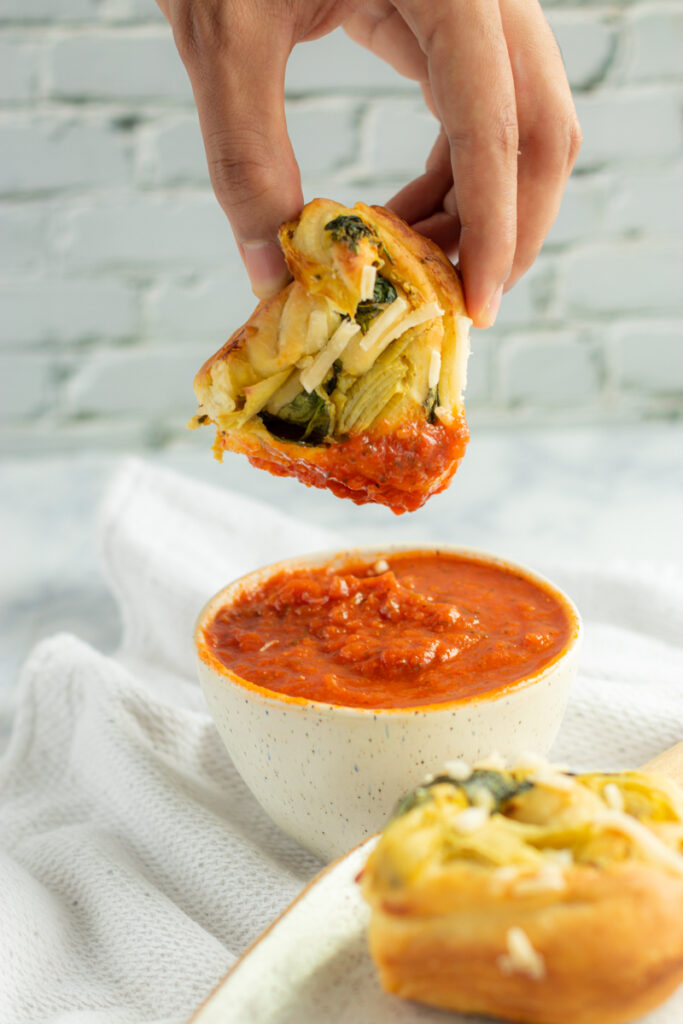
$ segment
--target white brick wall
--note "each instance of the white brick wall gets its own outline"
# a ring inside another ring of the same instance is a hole
[[[0,450],[24,453],[65,450],[85,444],[121,448],[155,446],[185,439],[185,422],[193,410],[192,373],[249,313],[254,303],[227,224],[210,189],[191,91],[165,22],[152,0],[0,0]],[[547,0],[545,7],[561,47],[584,129],[585,143],[555,226],[536,265],[504,300],[496,328],[475,334],[468,392],[470,417],[477,422],[604,420],[683,414],[683,310],[682,306],[683,146],[681,138],[683,10],[674,0],[598,3]],[[418,172],[437,131],[415,85],[340,34],[297,47],[287,70],[287,119],[304,178],[304,195],[381,202]]]
[[[169,41],[169,34],[164,26],[133,30],[113,28],[103,31],[82,33],[56,40],[50,51],[50,72],[52,93],[55,97],[76,100],[86,97],[90,100],[102,99],[117,102],[133,100],[191,103],[191,89],[183,67]]]
[[[501,399],[512,406],[528,406],[532,409],[563,409],[575,415],[577,408],[592,406],[599,394],[602,376],[600,352],[582,330],[559,330],[542,334],[531,331],[520,336],[513,335],[507,338],[500,355],[501,383]]]
[[[110,118],[99,116],[45,115],[30,117],[18,110],[0,118],[0,195],[15,197],[40,192],[111,187],[126,183],[131,178],[131,159],[125,139],[113,129]]]
[[[26,279],[0,285],[0,303],[3,313],[0,323],[0,345],[16,352],[31,346],[44,344],[69,346],[83,342],[118,341],[134,339],[138,331],[139,317],[139,303],[135,287],[127,282],[119,281],[57,278],[42,275],[31,280]]]

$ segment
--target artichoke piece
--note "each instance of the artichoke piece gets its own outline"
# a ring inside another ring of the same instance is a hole
[[[290,375],[290,370],[286,369],[278,373],[252,384],[243,387],[244,403],[242,408],[220,416],[220,426],[224,429],[232,429],[239,428],[251,418],[259,413],[269,400],[285,382]]]
[[[371,370],[358,378],[348,392],[346,401],[338,424],[337,433],[344,434],[350,431],[359,432],[367,429],[375,421],[394,395],[406,392],[410,368],[402,356],[412,339],[402,336],[391,344],[377,360]]]

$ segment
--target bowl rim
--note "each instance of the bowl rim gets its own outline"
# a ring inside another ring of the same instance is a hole
[[[470,708],[474,705],[495,704],[504,699],[513,697],[542,682],[553,673],[561,662],[577,651],[583,638],[583,624],[579,611],[570,597],[547,577],[523,564],[485,549],[451,544],[404,543],[387,545],[368,544],[342,549],[337,548],[291,556],[244,573],[213,594],[198,613],[193,632],[195,651],[198,661],[226,684],[232,684],[252,695],[289,707],[315,709],[323,713],[347,714],[353,717],[411,715],[417,715],[450,710]],[[570,628],[566,643],[551,660],[533,673],[496,690],[454,700],[401,707],[376,708],[334,704],[310,698],[285,694],[249,681],[226,666],[209,651],[203,636],[203,628],[219,607],[229,603],[224,597],[229,592],[233,599],[253,584],[257,585],[279,572],[301,567],[342,566],[361,557],[369,561],[401,553],[436,554],[441,552],[453,556],[479,561],[521,574],[550,593],[563,606],[569,617]]]

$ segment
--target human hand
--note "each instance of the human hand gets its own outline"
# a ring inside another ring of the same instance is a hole
[[[421,86],[426,102],[442,126],[426,165],[426,172],[399,192],[387,205],[459,261],[467,307],[477,327],[493,323],[503,290],[512,286],[533,262],[558,211],[562,193],[580,146],[580,132],[559,50],[537,0],[295,0],[157,0],[173,28],[176,44],[192,82],[214,190],[230,221],[256,295],[264,297],[276,292],[289,277],[276,239],[279,224],[298,215],[303,204],[299,170],[287,132],[284,110],[284,76],[287,59],[296,43],[318,38],[342,24],[347,33]]]

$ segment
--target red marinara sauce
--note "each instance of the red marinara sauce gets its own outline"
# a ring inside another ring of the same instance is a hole
[[[420,508],[431,496],[447,488],[463,457],[470,436],[464,416],[459,416],[448,425],[428,422],[423,418],[413,418],[401,423],[382,421],[370,429],[331,444],[308,447],[272,438],[267,445],[260,442],[257,435],[237,438],[230,433],[217,435],[216,449],[233,448],[244,452],[253,465],[274,475],[295,477],[308,486],[330,489],[337,497],[349,498],[358,505],[373,502],[387,506],[397,515]]]
[[[572,626],[565,605],[549,590],[525,576],[495,564],[443,552],[405,552],[371,564],[359,560],[340,569],[316,568],[281,571],[217,612],[204,628],[206,647],[217,660],[247,681],[287,695],[350,707],[401,708],[461,700],[501,690],[551,663],[565,647]]]

